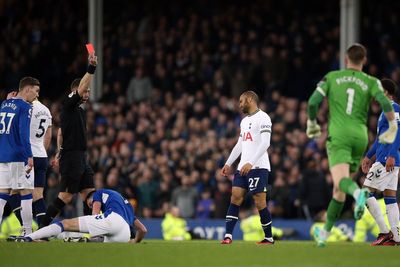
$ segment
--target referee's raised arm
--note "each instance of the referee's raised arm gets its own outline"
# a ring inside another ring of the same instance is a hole
[[[83,97],[84,92],[89,88],[91,81],[95,72],[95,71],[97,64],[97,56],[94,55],[94,54],[90,54],[92,55],[89,55],[89,64],[87,69],[87,73],[84,75],[79,84],[78,90],[77,91],[80,96]]]

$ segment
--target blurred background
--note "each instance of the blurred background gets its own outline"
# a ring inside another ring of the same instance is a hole
[[[145,218],[163,218],[171,205],[180,207],[180,215],[197,223],[206,219],[224,219],[230,201],[231,177],[222,177],[219,173],[238,137],[241,117],[238,107],[238,96],[245,90],[255,90],[262,100],[261,108],[269,114],[274,124],[269,152],[272,168],[268,191],[269,205],[273,218],[282,220],[284,226],[291,219],[311,222],[326,208],[331,196],[332,181],[329,174],[325,148],[326,134],[316,141],[307,139],[305,133],[307,100],[324,74],[340,67],[340,1],[291,1],[287,0],[223,1],[200,0],[188,1],[143,1],[103,0],[102,47],[95,47],[101,54],[102,78],[90,103],[86,106],[89,135],[89,160],[95,172],[95,184],[97,188],[110,188],[120,192],[135,205],[138,216]],[[41,83],[40,99],[51,110],[53,117],[53,143],[49,152],[50,159],[54,156],[56,147],[56,132],[59,125],[60,99],[66,94],[73,79],[83,76],[86,70],[87,54],[84,44],[88,42],[88,1],[72,0],[68,1],[40,0],[34,1],[0,0],[0,87],[3,99],[7,90],[18,87],[19,80],[24,76],[37,77]],[[361,1],[359,17],[359,42],[368,48],[368,61],[364,71],[379,78],[388,77],[400,84],[400,60],[399,1]],[[58,194],[59,172],[49,168],[45,201],[49,204]],[[370,141],[374,140],[380,108],[375,102],[371,108],[369,117]],[[80,200],[65,209],[63,216],[69,217],[81,214]],[[327,104],[323,102],[318,118],[326,130]],[[352,200],[347,200],[342,219],[352,218]],[[250,214],[253,204],[249,197],[242,208]]]

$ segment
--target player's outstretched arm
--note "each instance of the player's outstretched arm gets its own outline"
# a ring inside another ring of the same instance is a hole
[[[100,214],[101,208],[101,202],[97,201],[93,201],[92,214],[92,215],[96,215]]]
[[[90,54],[92,55],[89,55],[89,64],[87,72],[83,77],[80,82],[78,89],[78,94],[82,97],[84,93],[89,87],[93,77],[97,64],[97,56],[94,55],[94,54]]]
[[[136,230],[135,238],[130,240],[130,243],[138,243],[142,241],[147,232],[147,228],[138,220],[140,219],[135,219],[134,222],[134,227]]]

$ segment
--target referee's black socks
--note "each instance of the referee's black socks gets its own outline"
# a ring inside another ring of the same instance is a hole
[[[64,207],[66,205],[61,199],[57,197],[52,204],[51,203],[47,209],[46,214],[43,218],[42,217],[40,228],[44,227],[49,225],[52,221],[60,212]]]

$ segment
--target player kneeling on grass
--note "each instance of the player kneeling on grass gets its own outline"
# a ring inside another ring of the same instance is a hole
[[[389,246],[400,245],[399,226],[399,208],[396,199],[400,161],[400,156],[399,152],[400,144],[400,134],[398,131],[395,142],[391,144],[382,144],[376,139],[373,145],[367,153],[362,163],[362,170],[367,175],[363,186],[369,189],[371,192],[367,201],[367,207],[373,217],[379,226],[380,232],[376,240],[372,244],[373,246],[382,245]],[[397,90],[396,85],[392,80],[384,79],[381,82],[386,96],[391,100],[397,122],[399,123],[400,106],[393,101]],[[379,205],[374,195],[376,191],[383,192],[390,229],[388,229]],[[379,116],[378,127],[378,135],[388,129],[388,122],[383,113]],[[375,163],[372,162],[371,158],[376,158]]]
[[[132,205],[116,191],[105,189],[100,189],[89,193],[86,202],[88,206],[92,208],[92,215],[63,220],[52,224],[24,237],[17,237],[15,241],[20,242],[31,242],[34,240],[56,236],[64,231],[69,231],[85,233],[89,233],[92,237],[99,236],[104,236],[104,242],[128,242],[137,243],[141,241],[147,232],[146,227],[135,217]],[[135,239],[131,239],[131,227],[136,229]]]

